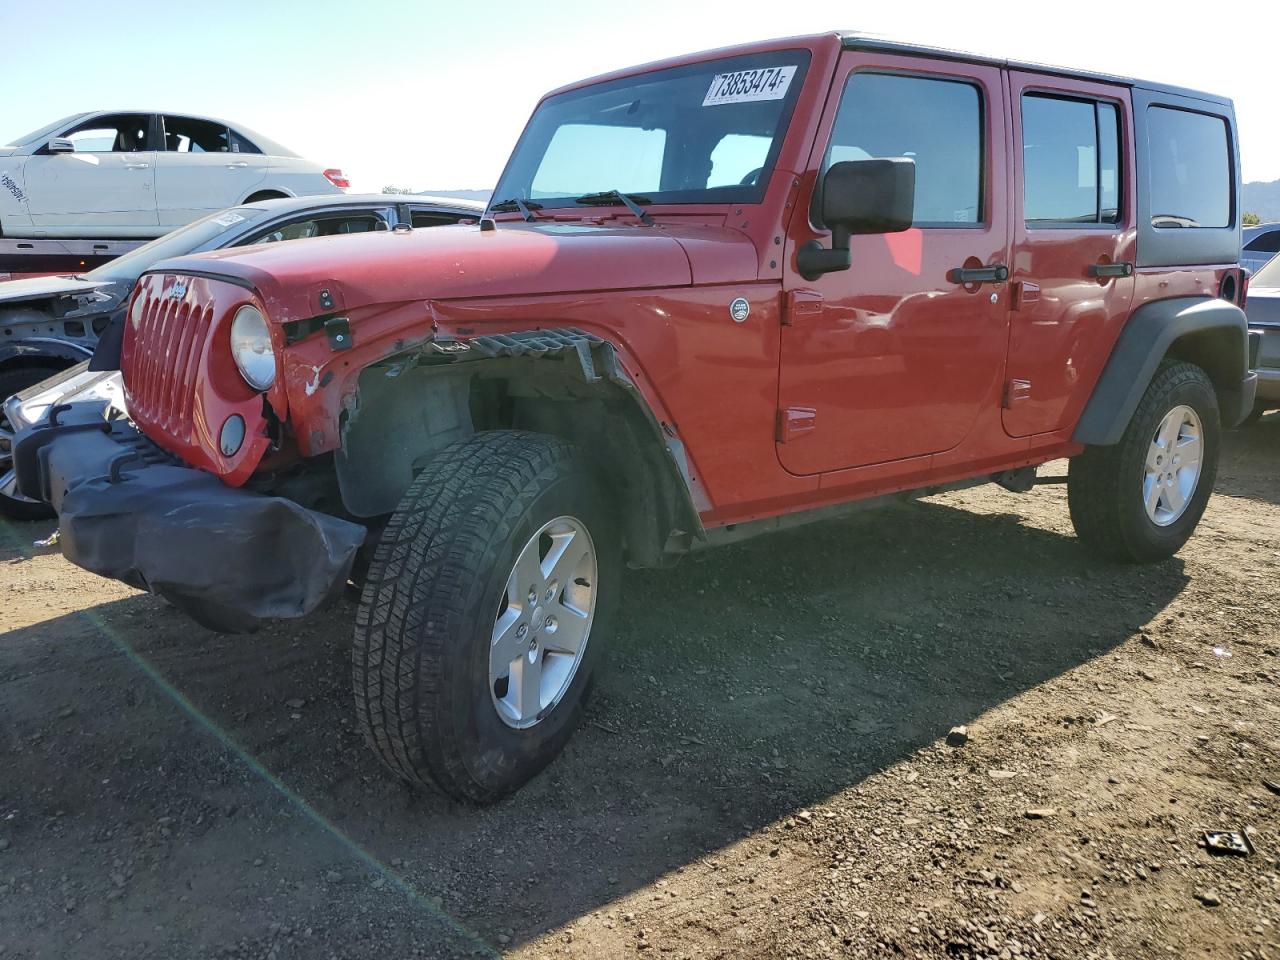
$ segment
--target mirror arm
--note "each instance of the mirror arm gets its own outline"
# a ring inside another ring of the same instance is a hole
[[[852,264],[849,230],[836,224],[832,229],[832,244],[830,249],[824,248],[819,241],[813,240],[803,245],[797,252],[797,270],[805,280],[812,281],[829,272],[836,272],[850,269]]]

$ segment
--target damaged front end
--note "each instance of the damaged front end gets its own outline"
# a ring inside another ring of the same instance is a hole
[[[184,466],[125,420],[105,420],[100,402],[55,406],[41,423],[19,430],[13,447],[18,489],[26,496],[51,504],[59,515],[60,543],[65,557],[85,569],[158,594],[203,625],[224,632],[248,632],[267,619],[300,617],[314,610],[344,585],[366,533],[365,527],[302,506],[291,500],[229,486],[208,472]]]

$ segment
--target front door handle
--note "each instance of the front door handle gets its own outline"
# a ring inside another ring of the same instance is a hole
[[[150,164],[145,162],[125,162],[124,166],[128,169],[149,169]]]
[[[225,164],[228,169],[233,169],[244,168],[248,166],[247,161],[236,161]]]
[[[977,268],[970,268],[960,267],[951,269],[947,274],[947,278],[950,282],[963,285],[1006,282],[1009,276],[1009,270],[1007,266],[1000,264]]]

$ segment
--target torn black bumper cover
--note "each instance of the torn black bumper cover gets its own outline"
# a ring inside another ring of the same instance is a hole
[[[312,611],[344,584],[366,532],[362,526],[304,508],[293,501],[226,486],[212,474],[178,465],[127,422],[102,420],[101,403],[73,404],[55,417],[55,425],[42,424],[19,432],[14,442],[14,462],[19,488],[26,495],[52,504],[59,516],[60,543],[64,557],[85,569],[158,594],[205,626],[228,632],[247,632],[266,619],[299,617]]]

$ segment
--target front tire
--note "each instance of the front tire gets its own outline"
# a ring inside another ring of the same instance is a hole
[[[1107,558],[1128,563],[1151,563],[1171,557],[1184,545],[1201,519],[1216,480],[1221,432],[1218,403],[1212,383],[1200,367],[1184,361],[1166,360],[1161,364],[1117,445],[1090,447],[1069,462],[1068,497],[1071,519],[1078,536],[1091,550]]]
[[[620,547],[604,491],[578,449],[547,435],[504,431],[484,433],[442,449],[413,482],[378,541],[359,605],[353,654],[353,685],[358,716],[366,738],[385,765],[409,782],[435,785],[458,798],[486,804],[514,791],[551,762],[579,724],[605,640],[620,578]]]

